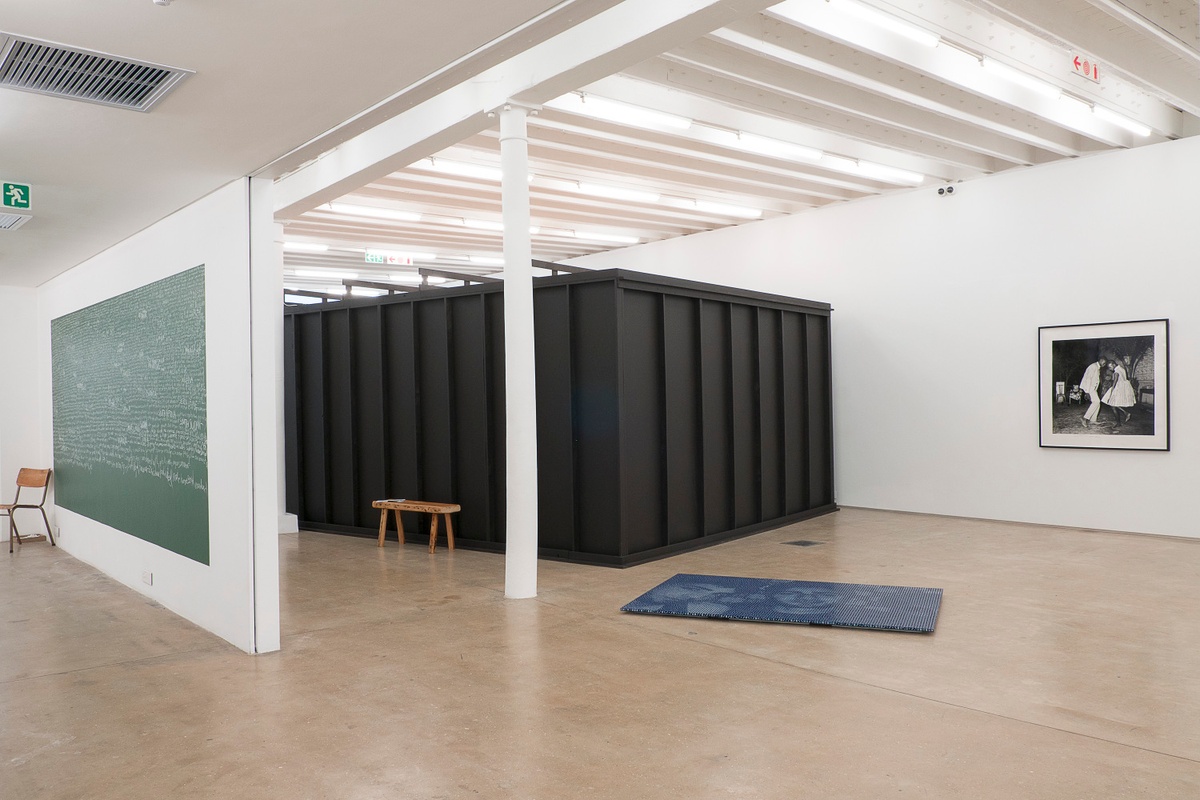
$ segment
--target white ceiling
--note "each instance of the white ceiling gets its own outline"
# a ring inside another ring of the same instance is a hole
[[[682,115],[694,123],[685,131],[613,123],[549,106],[529,121],[535,258],[555,260],[744,222],[724,210],[696,208],[696,201],[760,209],[763,219],[892,191],[931,191],[995,172],[1193,135],[1200,130],[1200,13],[1192,0],[861,0],[868,6],[941,37],[936,47],[918,45],[854,14],[853,0],[791,0],[640,63],[616,65],[617,73],[579,89],[586,95]],[[277,176],[304,165],[339,142],[614,4],[618,0],[536,0],[351,3],[332,6],[312,0],[177,0],[167,9],[146,0],[78,0],[67,4],[0,1],[0,30],[197,71],[154,111],[142,114],[0,89],[0,177],[34,185],[34,220],[17,231],[0,232],[0,284],[37,285],[238,176],[260,172]],[[500,232],[464,226],[501,220],[497,180],[441,175],[420,162],[357,189],[342,201],[420,214],[417,222],[374,220],[318,208],[286,218],[285,239],[330,247],[325,253],[286,253],[288,269],[347,267],[373,280],[397,271],[362,263],[365,248],[430,254],[425,265],[481,273],[499,268],[461,260],[499,256]],[[1099,117],[1086,104],[1048,97],[980,67],[979,56],[1022,71],[1082,102],[1111,109],[1152,129],[1141,137]],[[441,161],[499,165],[497,131],[489,129],[434,155]],[[822,151],[818,160],[794,160],[738,150],[753,135]],[[578,181],[653,192],[654,201],[605,200],[578,193]],[[893,182],[861,173],[871,163],[921,174],[922,183]],[[1074,74],[1074,56],[1100,65],[1098,83]],[[288,284],[316,288],[331,281],[292,277]]]
[[[534,257],[552,262],[625,245],[593,235],[647,242],[745,222],[731,214],[688,207],[698,200],[760,209],[766,219],[887,192],[935,190],[992,173],[1192,135],[1200,131],[1200,61],[1197,6],[1186,0],[1118,3],[1107,0],[833,0],[790,0],[579,89],[585,94],[693,119],[687,131],[609,122],[549,106],[529,122]],[[419,221],[395,222],[336,212],[324,205],[287,220],[286,239],[330,247],[326,252],[287,252],[288,286],[320,290],[338,281],[297,276],[294,271],[337,268],[359,272],[359,279],[380,280],[405,269],[363,264],[365,248],[424,255],[414,264],[483,274],[500,268],[486,262],[501,252],[501,232],[467,227],[464,223],[497,225],[501,218],[498,180],[437,174],[426,161],[378,178],[341,201],[418,214]],[[435,154],[435,160],[498,167],[498,135],[494,128]],[[748,153],[737,147],[738,132],[805,146],[828,154],[815,162]],[[922,46],[860,17],[864,5],[940,37],[937,47]],[[644,202],[601,199],[580,194],[573,184],[581,181],[652,192],[660,198]],[[921,183],[883,180],[855,172],[855,160],[920,173]],[[1038,79],[1051,97],[982,67],[981,58]],[[1089,105],[1108,109],[1150,128],[1148,135],[1135,134],[1100,116]],[[1082,63],[1098,64],[1099,81],[1082,78]]]
[[[0,178],[32,184],[33,219],[15,231],[0,232],[0,285],[37,285],[234,179],[252,173],[461,58],[473,54],[440,78],[456,81],[617,2],[613,0],[509,0],[481,5],[477,0],[400,0],[336,3],[311,0],[178,0],[163,8],[147,0],[63,0],[59,2],[0,1],[0,38],[13,34],[196,71],[149,114],[0,88]],[[405,93],[408,100],[386,104],[345,129],[346,135],[399,110],[435,84]],[[552,9],[556,10],[505,41],[502,37]],[[302,149],[293,159],[309,157]]]

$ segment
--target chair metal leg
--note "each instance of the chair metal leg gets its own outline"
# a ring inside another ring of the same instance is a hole
[[[42,514],[51,546],[56,546],[55,540],[44,509],[39,507],[39,510]]]

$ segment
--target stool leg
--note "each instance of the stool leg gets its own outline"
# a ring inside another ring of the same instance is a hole
[[[398,536],[398,542],[402,549],[405,542],[404,532],[402,522],[401,513],[399,509],[394,509],[394,514]]]
[[[439,514],[431,514],[431,522],[429,544],[429,552],[434,554],[436,546]]]
[[[384,547],[388,514],[388,509],[384,508],[381,511],[378,538],[378,547]]]
[[[448,547],[449,550],[454,550],[455,546],[453,528],[450,514],[448,513],[444,515]]]
[[[39,508],[43,517],[46,527],[49,539],[51,546],[56,546],[54,538],[53,533],[49,524],[47,516],[43,508]]]

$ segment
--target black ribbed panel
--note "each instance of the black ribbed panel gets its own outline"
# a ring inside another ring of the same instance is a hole
[[[535,320],[539,457],[539,541],[543,555],[606,564],[631,564],[833,510],[829,310],[827,305],[624,272],[606,271],[535,280]],[[285,403],[287,504],[306,527],[374,535],[379,521],[370,501],[387,497],[457,502],[456,539],[466,547],[503,548],[505,499],[503,293],[489,285],[289,309],[285,321]],[[424,542],[427,520],[408,515],[405,528]]]

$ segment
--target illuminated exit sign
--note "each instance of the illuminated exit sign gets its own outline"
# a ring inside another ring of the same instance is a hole
[[[1075,54],[1072,59],[1072,65],[1074,73],[1098,84],[1100,80],[1099,71],[1099,64],[1083,55]]]
[[[413,265],[414,261],[411,255],[384,251],[366,250],[365,261],[367,263],[393,265]]]
[[[2,182],[0,189],[2,192],[2,206],[6,208],[28,210],[31,208],[30,199],[30,185],[11,182]]]

